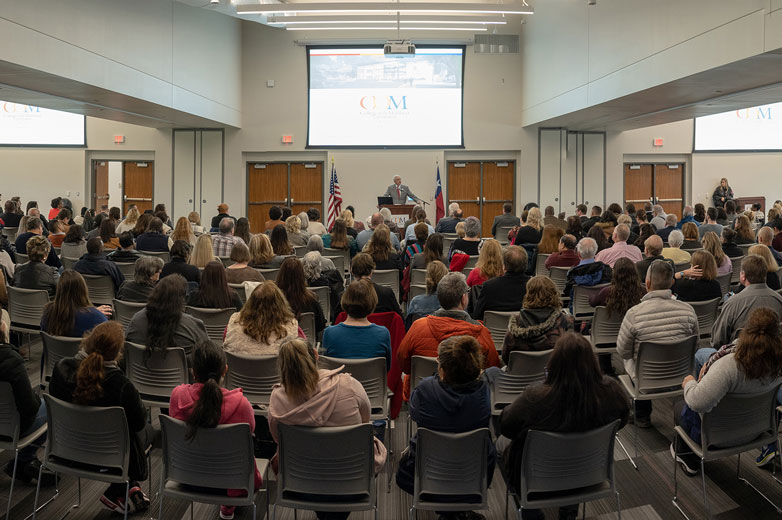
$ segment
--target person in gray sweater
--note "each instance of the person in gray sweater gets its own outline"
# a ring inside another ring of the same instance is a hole
[[[699,350],[696,355],[696,368],[699,375],[697,381],[691,374],[683,380],[682,386],[687,407],[681,415],[680,424],[693,440],[700,442],[700,413],[707,413],[713,410],[727,394],[740,394],[757,393],[773,389],[782,383],[782,339],[779,326],[780,315],[768,308],[758,307],[753,310],[737,341],[723,347],[718,351],[709,347]],[[682,441],[671,445],[672,455],[688,474],[694,475],[698,473],[699,459],[687,449]],[[775,442],[763,449],[756,462],[759,467],[768,464],[777,455]]]
[[[713,325],[711,345],[717,347],[729,343],[743,326],[752,310],[758,307],[767,307],[782,317],[782,296],[766,286],[767,265],[760,255],[748,255],[742,262],[740,277],[740,283],[745,287],[742,291],[730,297],[723,307],[721,313]]]
[[[617,351],[624,363],[626,371],[632,380],[635,381],[638,346],[644,341],[668,341],[683,340],[689,336],[698,335],[698,321],[694,310],[689,304],[675,300],[672,294],[671,287],[673,283],[673,269],[667,261],[657,260],[652,263],[647,271],[645,282],[647,293],[638,304],[627,311],[621,325],[617,340]],[[636,404],[635,425],[646,429],[651,426],[650,418],[652,407],[651,401],[639,400]]]

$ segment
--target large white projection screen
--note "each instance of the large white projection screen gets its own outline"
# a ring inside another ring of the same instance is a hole
[[[309,47],[308,52],[309,74],[309,114],[308,147],[463,147],[462,119],[463,47],[417,48],[415,56],[385,57],[382,48],[335,48]]]
[[[695,118],[695,151],[763,151],[782,150],[782,102],[738,110],[707,116]]]
[[[0,146],[85,146],[85,121],[83,115],[53,110],[19,103],[0,101]]]

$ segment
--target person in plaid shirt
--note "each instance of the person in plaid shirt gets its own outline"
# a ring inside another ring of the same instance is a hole
[[[229,257],[234,246],[239,243],[244,244],[244,240],[233,235],[234,231],[235,223],[231,218],[223,218],[220,223],[219,228],[220,234],[213,237],[213,247],[214,255],[218,257]]]

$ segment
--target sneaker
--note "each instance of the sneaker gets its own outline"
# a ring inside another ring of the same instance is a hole
[[[646,429],[651,428],[652,425],[650,417],[635,417],[634,421],[636,427]]]
[[[143,492],[139,486],[134,486],[129,491],[130,511],[135,512],[139,512],[144,511],[148,509],[150,505],[150,500]]]
[[[219,515],[222,520],[233,520],[234,518],[235,506],[225,506],[220,506],[220,511]]]
[[[17,464],[16,476],[16,480],[28,484],[38,479],[41,464],[38,459],[34,459],[24,464]],[[45,487],[55,485],[57,479],[55,473],[48,469],[44,468],[40,473],[41,479],[41,485]],[[10,478],[13,474],[14,461],[10,460],[5,466],[3,470]]]
[[[691,476],[698,475],[699,469],[697,465],[693,465],[694,461],[687,459],[692,459],[684,454],[677,454],[674,447],[672,442],[670,446],[670,451],[673,458],[676,462],[680,464],[685,473]]]
[[[105,494],[100,497],[100,502],[108,509],[117,513],[124,514],[124,497],[120,498],[121,497],[110,498]]]
[[[765,466],[773,461],[773,460],[778,454],[776,450],[776,442],[766,446],[762,449],[760,454],[757,458],[755,462],[757,467],[761,467]]]

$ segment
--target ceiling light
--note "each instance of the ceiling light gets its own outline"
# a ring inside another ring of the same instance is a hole
[[[266,23],[270,25],[324,24],[380,23],[395,24],[399,23],[404,24],[416,23],[445,24],[507,25],[507,19],[499,17],[476,19],[466,16],[429,16],[416,14],[398,19],[396,15],[390,15],[386,18],[376,15],[343,16],[281,16],[277,15],[269,17]]]
[[[286,30],[291,31],[311,31],[334,30],[344,31],[349,30],[383,30],[387,31],[394,29],[390,27],[382,27],[362,26],[358,27],[354,26],[348,27],[325,27],[321,26],[317,27],[298,27],[286,27]],[[461,31],[484,32],[488,29],[484,27],[402,27],[400,31],[408,31],[412,30],[419,31]]]
[[[353,3],[339,2],[331,3],[312,3],[241,5],[237,6],[237,14],[260,14],[289,13],[392,13],[423,13],[427,12],[436,13],[457,13],[495,15],[502,14],[514,15],[533,14],[533,9],[524,3],[518,4],[449,3],[424,2],[420,3],[402,2],[397,3],[377,2],[359,2]]]

